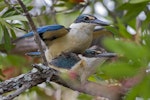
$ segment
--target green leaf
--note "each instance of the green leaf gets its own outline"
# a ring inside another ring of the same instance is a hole
[[[3,0],[1,1],[0,2],[0,11],[1,11],[6,7],[7,7]]]
[[[134,3],[132,4],[138,3],[149,2],[150,0],[130,0],[129,3]]]
[[[130,64],[126,62],[122,62],[118,61],[118,62],[107,64],[102,67],[100,67],[100,70],[106,75],[112,78],[121,79],[126,77],[130,77],[134,75],[139,71]]]
[[[127,95],[126,97],[125,95],[125,100],[135,100],[136,97],[138,97],[138,93],[140,89],[140,87],[136,86],[132,88]]]
[[[21,28],[23,27],[23,24],[21,23],[13,23],[12,25],[14,26],[12,27]]]
[[[106,29],[114,34],[114,36],[119,36],[119,30],[117,28],[113,27],[105,27]]]
[[[15,10],[16,9],[15,11],[14,8],[10,8],[6,11],[5,11],[1,17],[3,18],[12,16],[17,15],[21,15],[19,14],[23,12],[21,7],[19,7],[15,6]],[[16,10],[17,10],[18,11],[16,11]]]
[[[22,0],[25,5],[30,5],[32,2],[32,0]]]
[[[1,65],[9,66],[13,66],[12,65],[16,67],[18,67],[16,66],[20,67],[20,65],[24,65],[26,62],[26,61],[23,57],[14,55],[8,55],[6,56],[0,56],[1,61]]]
[[[132,19],[132,20],[128,22],[128,25],[134,29],[135,31],[136,29],[136,19]]]
[[[21,15],[13,15],[15,16],[11,16],[3,18],[5,20],[18,20],[23,21],[27,21],[26,17]]]
[[[125,37],[126,38],[131,38],[132,36],[132,35],[128,33],[126,28],[123,23],[119,18],[117,18],[118,26],[119,31],[121,36]]]
[[[15,66],[16,66],[20,67],[21,63],[22,65],[25,64],[26,61],[25,60],[23,57],[13,55],[9,55],[8,57],[7,55],[7,61],[8,59],[9,63]],[[19,61],[19,62],[18,63],[18,61]]]
[[[133,19],[135,19],[141,11],[143,11],[146,7],[147,3],[143,2],[145,3],[140,3],[134,4],[126,3],[117,8],[117,10],[127,10],[127,14],[126,12],[125,16],[123,16],[123,19],[122,19],[124,23],[127,23]]]
[[[27,9],[29,11],[33,9],[35,7],[31,6],[28,6]]]
[[[13,29],[13,27],[2,18],[0,16],[0,21],[1,25],[6,27],[10,29]]]
[[[10,51],[12,48],[11,41],[8,29],[5,27],[3,27],[4,35],[4,41],[5,43],[4,48],[8,51]]]
[[[3,66],[0,64],[0,76],[4,76],[3,77],[5,76],[2,71]],[[1,58],[0,60],[1,62]],[[1,82],[1,78],[0,80]]]
[[[85,94],[81,93],[83,94],[81,94],[78,96],[78,100],[93,100],[93,97],[89,95]]]
[[[143,98],[143,100],[148,100],[150,97],[149,92],[150,94],[150,84],[149,86],[150,82],[150,75],[146,75],[148,76],[144,77],[144,79],[137,85],[131,89],[125,98],[125,100],[135,100],[136,96],[137,97]]]
[[[139,90],[141,97],[143,97],[145,99],[146,99],[150,98],[150,94],[149,96],[150,90],[150,75],[147,75],[140,84],[139,86],[141,87],[140,92]]]
[[[0,43],[2,41],[3,31],[1,23],[0,26]]]
[[[105,39],[104,44],[107,48],[108,50],[118,53],[118,55],[121,55],[123,59],[124,62],[132,64],[132,66],[139,67],[146,67],[148,64],[150,59],[149,50],[150,49],[148,49],[144,46],[138,45],[133,42],[129,41],[131,42],[129,42],[118,40],[117,41],[112,39]]]
[[[14,31],[15,30],[10,29],[10,32],[13,39],[16,39],[16,35]]]

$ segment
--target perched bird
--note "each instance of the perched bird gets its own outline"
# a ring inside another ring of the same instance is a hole
[[[109,24],[98,19],[94,16],[88,14],[84,14],[77,17],[77,19],[68,27],[70,28],[65,28],[64,26],[60,25],[54,25],[44,26],[37,29],[37,31],[39,34],[41,38],[44,42],[45,43],[47,48],[45,52],[46,57],[48,61],[50,61],[55,58],[62,54],[63,53],[73,52],[74,53],[82,53],[91,45],[93,38],[93,34],[95,26],[106,26]],[[27,37],[33,36],[33,32],[32,31],[30,32],[19,38],[19,39]]]
[[[90,76],[96,72],[97,67],[101,66],[106,60],[117,56],[115,53],[110,53],[105,51],[104,49],[97,46],[93,46],[91,47],[84,52],[84,54],[80,55],[82,54],[76,55],[78,54],[70,53],[61,55],[58,57],[57,57],[50,62],[51,64],[51,66],[57,67],[57,71],[58,70],[61,72],[67,72],[68,76],[71,76],[68,78],[79,80],[78,82],[82,83],[83,84],[85,83]]]
[[[68,77],[69,81],[71,81],[70,79],[76,80],[76,82],[78,82],[82,84],[84,84],[91,75],[96,72],[97,67],[101,66],[106,60],[110,58],[118,56],[114,53],[110,53],[105,50],[102,48],[98,46],[93,46],[89,48],[81,55],[81,54],[72,53],[68,53],[62,54],[57,57],[53,59],[48,63],[50,63],[50,67],[53,68],[58,71],[62,73],[67,75],[67,78],[65,76],[65,80],[66,80]],[[25,53],[29,56],[39,56],[42,54],[39,52],[28,52],[30,53]]]

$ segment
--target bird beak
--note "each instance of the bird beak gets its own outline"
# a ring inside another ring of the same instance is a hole
[[[95,19],[94,21],[93,19],[91,23],[93,23],[97,25],[104,26],[109,26],[109,24],[98,19]]]

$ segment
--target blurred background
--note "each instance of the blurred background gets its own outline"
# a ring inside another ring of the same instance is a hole
[[[99,67],[96,73],[89,78],[90,81],[92,81],[105,84],[113,82],[122,83],[122,80],[133,77],[134,75],[140,74],[140,70],[143,69],[148,73],[143,79],[140,83],[135,86],[125,95],[124,100],[133,100],[137,99],[146,100],[150,97],[149,92],[150,94],[150,76],[149,74],[150,62],[150,7],[150,0],[22,0],[26,6],[28,10],[31,15],[36,27],[45,26],[43,25],[59,24],[63,25],[67,28],[75,19],[75,18],[81,14],[90,14],[94,15],[98,18],[111,24],[112,25],[105,28],[114,36],[108,39],[106,34],[106,38],[102,41],[99,37],[97,40],[99,45],[103,44],[103,47],[109,51],[115,52],[120,56],[112,61],[106,62],[103,66]],[[14,44],[11,42],[18,37],[31,31],[31,28],[20,6],[16,0],[0,0],[0,80],[2,81],[29,71],[32,69],[31,64],[36,63],[40,63],[42,59],[36,58],[32,58],[25,55],[26,52],[31,51],[35,51],[38,49],[36,43],[34,43],[34,39],[21,40]],[[32,88],[28,90],[21,95],[13,100],[76,100],[103,100],[100,98],[96,97],[74,91],[71,90],[53,83],[51,84],[44,83]]]

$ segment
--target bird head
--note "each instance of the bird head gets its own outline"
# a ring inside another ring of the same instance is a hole
[[[104,26],[108,26],[109,24],[98,19],[94,16],[88,14],[85,14],[81,15],[78,17],[77,18],[74,22],[75,23],[86,23],[96,25]]]
[[[77,17],[73,24],[71,24],[70,28],[73,28],[86,26],[87,28],[87,26],[95,28],[93,27],[98,26],[108,26],[109,24],[100,20],[94,16],[92,15],[86,14],[82,14],[84,15],[79,15],[81,16]]]

